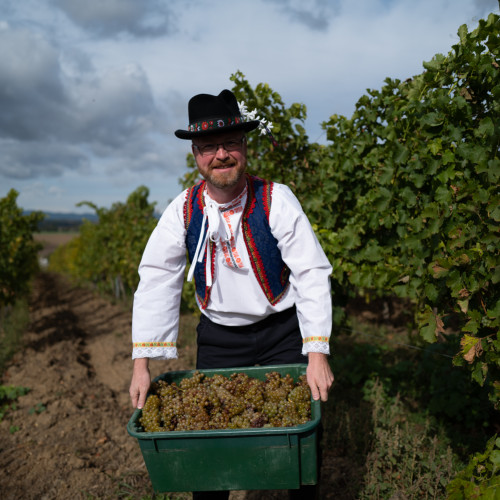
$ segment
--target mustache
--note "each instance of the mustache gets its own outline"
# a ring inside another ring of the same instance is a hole
[[[236,166],[236,163],[231,161],[226,161],[228,162],[217,162],[211,165],[212,170],[213,169],[222,168],[228,168],[234,166]]]

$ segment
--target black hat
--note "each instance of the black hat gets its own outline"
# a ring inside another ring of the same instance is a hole
[[[185,139],[189,139],[214,133],[239,130],[250,131],[258,127],[260,122],[259,120],[243,121],[236,98],[232,92],[228,90],[223,90],[217,97],[209,94],[199,94],[191,98],[188,104],[189,123],[188,130],[176,130],[175,134],[178,138]]]

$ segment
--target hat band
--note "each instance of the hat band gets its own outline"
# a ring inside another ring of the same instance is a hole
[[[214,120],[209,120],[191,123],[188,127],[188,132],[199,132],[209,130],[214,130],[225,127],[241,123],[243,118],[236,116]]]

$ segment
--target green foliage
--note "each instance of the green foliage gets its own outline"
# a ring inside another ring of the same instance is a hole
[[[485,451],[474,455],[466,468],[461,471],[447,486],[448,500],[460,500],[473,499],[494,500],[498,499],[498,494],[500,490],[500,438],[495,435],[488,441]]]
[[[76,265],[78,255],[82,247],[80,236],[76,236],[67,243],[59,246],[52,252],[49,258],[49,270],[55,272],[66,273],[76,277],[79,274]]]
[[[37,252],[42,246],[34,241],[33,234],[37,229],[38,224],[43,218],[43,214],[36,212],[24,216],[22,210],[18,207],[16,202],[18,194],[15,190],[11,189],[6,197],[0,199],[0,308],[13,303],[29,291],[29,281],[38,269],[38,263]]]
[[[467,367],[475,381],[490,388],[492,401],[497,402],[499,396],[500,346],[497,336],[500,323],[500,264],[498,238],[500,215],[499,179],[500,175],[500,70],[500,17],[492,14],[470,34],[464,25],[459,30],[460,40],[446,57],[440,54],[424,64],[425,72],[405,81],[387,79],[381,90],[370,90],[360,98],[351,119],[334,115],[323,125],[330,143],[326,146],[309,143],[303,125],[307,112],[303,105],[293,104],[287,109],[279,95],[266,84],[258,84],[254,90],[239,71],[231,77],[237,98],[274,124],[273,133],[279,145],[274,149],[268,138],[257,133],[249,134],[249,170],[260,176],[290,185],[303,205],[334,268],[332,279],[335,322],[342,320],[342,307],[349,296],[362,295],[366,297],[395,295],[412,301],[416,323],[423,341],[429,343],[445,340],[446,323],[452,319],[463,336],[454,363]],[[194,163],[191,156],[188,164],[194,169],[184,177],[184,186],[195,178]]]
[[[15,409],[15,403],[19,397],[24,395],[28,393],[30,389],[25,387],[20,387],[8,385],[0,385],[0,421],[2,421],[9,409]]]
[[[149,237],[157,222],[154,216],[155,203],[148,203],[149,190],[145,187],[141,186],[131,193],[127,199],[126,203],[115,202],[110,209],[100,208],[89,202],[83,202],[79,205],[86,205],[94,209],[100,221],[96,224],[86,220],[81,227],[79,236],[69,243],[65,249],[55,254],[55,258],[50,260],[52,268],[65,268],[75,277],[85,281],[92,282],[105,291],[114,293],[116,297],[130,295],[136,289],[139,278],[137,272],[142,253]]]
[[[387,79],[381,91],[370,91],[358,101],[352,119],[334,116],[323,125],[332,144],[320,164],[328,183],[338,195],[330,200],[326,196],[320,201],[333,216],[326,220],[319,214],[312,216],[320,228],[320,237],[334,267],[335,289],[354,289],[366,294],[385,295],[393,293],[412,300],[416,307],[416,320],[423,340],[433,342],[444,337],[444,318],[450,315],[457,317],[463,336],[462,348],[455,363],[469,366],[475,381],[492,385],[498,378],[500,356],[497,335],[500,322],[500,295],[497,287],[500,266],[498,245],[500,160],[498,154],[500,142],[499,67],[499,17],[492,14],[487,21],[481,20],[477,29],[469,34],[464,26],[460,28],[460,41],[446,57],[439,55],[424,65],[426,72],[404,82]],[[492,400],[499,400],[492,388]]]
[[[478,387],[464,368],[453,367],[451,354],[456,352],[458,340],[454,339],[448,343],[428,345],[425,350],[410,350],[403,348],[393,348],[375,343],[351,343],[345,353],[340,346],[340,353],[334,359],[334,371],[346,391],[356,394],[359,388],[371,380],[377,379],[383,382],[384,390],[388,397],[394,398],[400,395],[401,402],[413,408],[418,407],[419,411],[440,423],[446,431],[448,440],[453,443],[454,452],[465,458],[472,452],[479,450],[491,434],[491,430],[496,414],[488,399],[488,390],[484,387]]]

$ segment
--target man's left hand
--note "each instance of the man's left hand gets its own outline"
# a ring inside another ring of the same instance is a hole
[[[311,352],[307,354],[309,359],[306,374],[308,383],[310,387],[313,399],[316,400],[327,401],[328,397],[328,393],[334,381],[334,377],[329,364],[327,355],[322,353]]]

